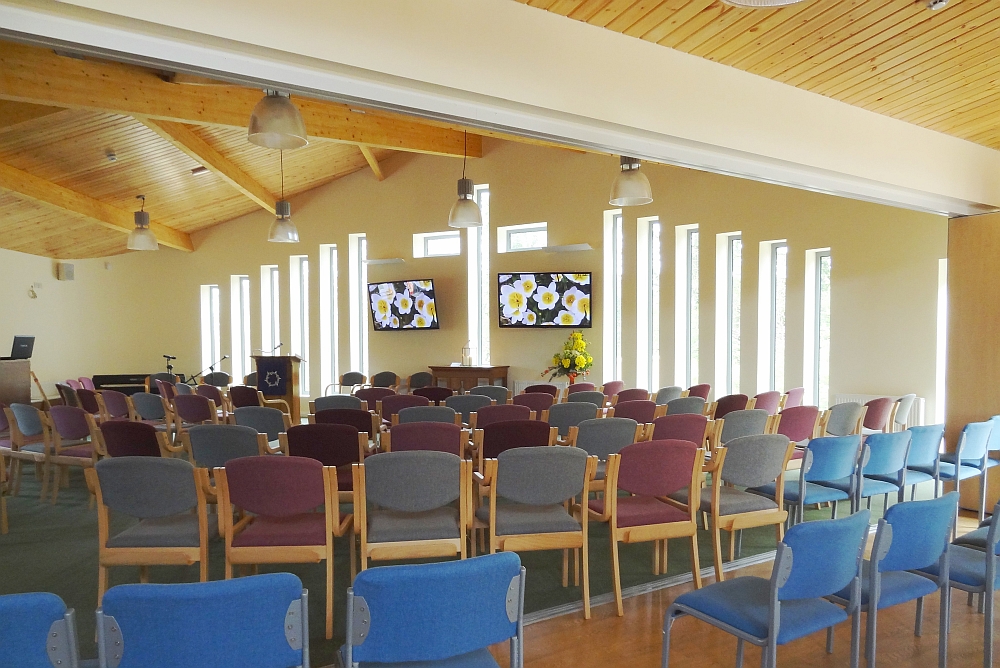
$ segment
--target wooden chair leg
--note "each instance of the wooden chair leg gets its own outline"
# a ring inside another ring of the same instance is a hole
[[[327,578],[326,585],[326,639],[331,641],[333,634],[333,624],[334,620],[333,611],[334,565],[333,550],[331,549],[326,560],[326,574]]]
[[[667,559],[668,555],[667,548],[667,541],[665,538],[662,542],[662,545],[660,553],[660,564],[659,568],[660,574],[665,575],[667,574]]]
[[[97,605],[100,606],[104,595],[107,589],[107,584],[108,568],[102,565],[99,565],[98,589]]]
[[[580,586],[580,550],[575,548],[574,553],[574,586]]]
[[[623,617],[623,606],[621,586],[618,542],[613,531],[609,531],[610,535],[611,563],[613,585],[613,589],[615,597],[617,614],[619,617]]]
[[[569,553],[568,549],[564,549],[563,552],[562,577],[562,584],[563,588],[568,587],[569,583],[568,573],[569,567]]]
[[[11,496],[18,496],[20,489],[21,472],[22,466],[22,460],[16,459],[11,462],[11,471],[9,483],[11,492]]]
[[[356,536],[353,530],[348,536],[349,542],[349,550],[350,566],[351,582],[353,582],[357,574],[357,555]]]
[[[716,581],[720,582],[724,581],[724,577],[723,573],[722,564],[721,539],[720,530],[717,526],[713,526],[713,537],[714,559]]]
[[[0,496],[0,534],[4,535],[8,534],[9,530],[6,497],[4,496]]]
[[[230,580],[233,576],[233,566],[229,559],[227,554],[227,558],[225,562],[224,577],[225,580]]]
[[[696,534],[691,537],[691,552],[692,572],[695,588],[699,590],[702,586],[702,582],[698,542],[698,536]]]
[[[653,540],[653,561],[652,572],[655,577],[661,574],[659,570],[660,558],[660,550],[661,546],[659,540]]]
[[[40,497],[40,501],[44,502],[49,480],[50,475],[48,466],[44,466],[43,465]]]
[[[59,469],[55,470],[50,473],[51,495],[51,505],[56,505],[59,490],[63,476],[66,471],[66,467],[59,467]]]
[[[736,534],[736,530],[728,531],[729,541],[729,561],[731,562],[735,560],[735,552]]]
[[[589,542],[587,534],[584,532],[582,550],[583,572],[583,577],[582,586],[583,592],[584,614],[584,619],[590,619],[591,615],[589,577]]]

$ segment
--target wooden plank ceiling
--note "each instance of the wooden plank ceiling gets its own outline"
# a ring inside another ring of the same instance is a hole
[[[811,0],[777,9],[750,9],[734,7],[717,0],[517,0],[536,7],[734,67],[918,125],[1000,150],[1000,3],[995,0],[953,0],[942,9],[931,11],[924,0]]]
[[[0,42],[0,247],[55,258],[99,257],[126,252],[125,244],[138,194],[143,194],[160,244],[191,251],[194,247],[189,234],[262,208],[272,211],[281,191],[278,151],[261,148],[248,142],[246,127],[251,109],[263,92],[225,84],[176,78],[124,65],[63,57],[44,49]],[[362,169],[371,169],[373,178],[385,178],[379,163],[398,150],[461,156],[466,138],[460,129],[374,111],[359,113],[342,105],[295,97],[305,119],[311,142],[307,147],[284,152],[284,193],[286,198]],[[481,137],[469,134],[467,147],[472,158],[481,155]]]

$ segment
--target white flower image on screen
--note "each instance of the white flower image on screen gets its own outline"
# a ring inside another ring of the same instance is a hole
[[[540,309],[550,310],[556,307],[559,302],[559,296],[556,290],[556,283],[552,282],[549,286],[539,286],[537,291],[533,298]]]

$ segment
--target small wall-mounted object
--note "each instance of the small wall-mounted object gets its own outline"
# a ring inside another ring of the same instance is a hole
[[[547,246],[543,249],[549,253],[554,253],[573,252],[593,250],[592,246],[588,243],[577,243],[579,244],[574,244],[551,246]]]
[[[401,264],[406,261],[402,258],[384,258],[380,259],[369,259],[365,260],[365,265],[380,265]]]
[[[104,261],[104,269],[110,271],[112,268],[112,264],[110,261],[106,261],[105,263]]]
[[[29,298],[33,299],[37,299],[38,297],[36,290],[36,286],[40,287],[40,284],[37,283],[30,286],[27,291]]]
[[[75,265],[71,263],[59,262],[56,265],[56,276],[59,281],[71,281],[75,279]]]

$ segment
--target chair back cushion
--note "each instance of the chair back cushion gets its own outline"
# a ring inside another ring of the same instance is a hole
[[[711,385],[706,383],[691,386],[688,390],[688,397],[699,397],[707,401],[711,391]]]
[[[40,436],[43,432],[43,425],[40,411],[33,406],[27,404],[13,403],[9,406],[10,411],[14,414],[18,429],[24,437]]]
[[[906,431],[891,433],[876,433],[868,435],[865,442],[870,452],[870,457],[862,472],[866,475],[881,475],[886,476],[895,475],[905,467],[907,450],[912,436]]]
[[[328,396],[318,397],[315,401],[315,412],[330,409],[345,409],[366,410],[366,405],[361,399],[355,396],[347,395],[332,395]]]
[[[984,422],[973,422],[966,424],[961,433],[960,438],[963,440],[961,450],[961,458],[963,462],[977,462],[986,456],[993,424],[993,420]]]
[[[278,434],[285,431],[284,414],[278,409],[258,406],[237,407],[234,412],[236,424],[253,428],[259,433],[267,434],[268,441],[278,440]]]
[[[429,386],[432,382],[433,378],[432,374],[428,372],[420,372],[411,375],[408,379],[408,387],[410,390],[422,388]]]
[[[244,384],[248,386],[256,388],[258,384],[258,374],[255,370],[245,376],[243,380]]]
[[[89,437],[89,428],[86,419],[87,412],[81,408],[66,406],[52,406],[49,414],[53,427],[62,439],[73,440],[80,440]]]
[[[76,390],[68,385],[61,383],[56,383],[55,385],[64,405],[79,407],[79,399]]]
[[[520,574],[520,559],[513,551],[462,560],[387,568],[372,568],[359,572],[353,584],[353,595],[364,600],[371,621],[362,643],[352,646],[352,661],[391,664],[420,661],[432,664],[504,641],[516,635],[518,625],[508,617],[508,594],[512,580]],[[358,618],[354,628],[359,628],[362,622]]]
[[[303,650],[292,648],[284,623],[289,609],[299,610],[293,603],[302,597],[302,585],[297,577],[289,573],[271,573],[234,579],[199,583],[167,584],[129,584],[113,587],[106,592],[102,602],[103,614],[113,617],[121,632],[122,652],[118,668],[167,668],[183,666],[297,666],[303,664]],[[106,651],[110,658],[115,648],[112,644]],[[295,645],[301,647],[301,639],[296,639]]]
[[[365,431],[371,438],[372,424],[372,414],[367,411],[362,409],[340,408],[332,408],[330,409],[318,410],[314,417],[316,424],[331,424],[350,425],[359,431]]]
[[[566,390],[567,395],[577,392],[591,391],[595,391],[597,389],[594,383],[584,382],[579,382],[577,383],[573,383],[569,385]]]
[[[365,459],[364,465],[366,498],[368,502],[380,507],[397,511],[415,513],[436,509],[451,503],[459,498],[461,485],[460,468],[461,458],[457,455],[443,452],[425,451],[379,453]]]
[[[567,402],[553,405],[549,410],[549,425],[558,428],[560,436],[565,437],[568,433],[569,427],[578,425],[585,420],[596,418],[598,407],[588,402]]]
[[[305,457],[319,461],[325,466],[341,467],[360,461],[358,431],[354,426],[318,423],[293,425],[287,430],[288,454],[293,457]]]
[[[398,375],[390,371],[383,371],[372,376],[371,381],[372,386],[376,388],[386,388],[397,385],[399,380]]]
[[[413,451],[434,451],[445,452],[461,456],[463,452],[462,433],[462,428],[454,423],[447,424],[442,422],[414,422],[412,423],[402,423],[392,426],[390,430],[392,452]]]
[[[616,406],[626,402],[637,401],[645,401],[649,400],[650,395],[649,391],[642,388],[631,388],[620,391],[616,395],[617,397]]]
[[[79,377],[78,379],[84,389],[92,390],[96,390],[96,387],[91,377]]]
[[[689,441],[669,440],[654,440],[631,444],[622,449],[618,478],[618,488],[637,495],[646,496],[667,496],[688,487],[691,482],[694,463],[698,447]]]
[[[614,417],[630,418],[641,424],[647,424],[652,423],[655,418],[656,404],[650,400],[635,400],[623,401],[619,400],[614,407]],[[620,397],[631,390],[627,390],[617,396]]]
[[[602,389],[602,393],[609,399],[615,396],[620,392],[625,389],[625,382],[618,380],[612,380],[603,384]]]
[[[847,436],[817,438],[811,440],[808,445],[808,449],[812,452],[812,466],[805,475],[805,480],[809,482],[841,480],[854,474],[861,442],[861,435],[851,435]]]
[[[846,403],[836,404],[830,408],[830,416],[827,424],[826,431],[830,434],[836,436],[843,436],[851,434],[856,429],[858,420],[864,407],[860,404],[852,402],[844,402]]]
[[[97,400],[97,395],[96,391],[84,388],[79,388],[76,392],[80,407],[88,413],[95,415],[100,412],[100,407]]]
[[[724,419],[720,440],[724,444],[736,437],[764,434],[768,418],[768,412],[762,409],[729,411]]]
[[[417,406],[401,409],[398,413],[398,421],[400,424],[422,422],[434,422],[454,424],[456,415],[455,410],[445,406],[431,406]]]
[[[234,505],[255,514],[272,517],[284,517],[308,512],[324,504],[326,500],[323,476],[323,465],[317,460],[307,457],[288,457],[270,456],[266,457],[248,457],[229,461],[225,467],[230,499]]]
[[[23,593],[0,596],[0,635],[3,639],[3,656],[0,660],[4,666],[23,668],[52,668],[53,664],[50,660],[47,650],[47,640],[53,623],[63,620],[67,609],[65,604],[59,596],[49,593]],[[58,637],[53,641],[65,647],[69,647],[68,638]]]
[[[749,397],[744,394],[734,394],[732,395],[727,395],[718,399],[716,409],[714,416],[716,419],[724,417],[731,412],[738,410],[745,410],[749,401]]]
[[[611,418],[602,418],[586,420],[579,424],[576,445],[590,455],[598,456],[601,461],[605,461],[609,454],[618,453],[622,448],[635,442],[635,434],[638,423],[633,419],[615,416]]]
[[[784,405],[784,409],[800,406],[802,403],[804,396],[804,387],[798,387],[787,390],[785,394],[786,396],[786,400]]]
[[[136,411],[141,419],[148,420],[161,420],[165,418],[165,410],[161,397],[155,394],[142,392],[131,395],[131,399]]]
[[[870,401],[865,404],[867,410],[863,422],[863,426],[868,429],[877,430],[881,430],[886,427],[892,407],[895,402],[892,398],[886,397],[882,397]]]
[[[754,397],[755,401],[754,408],[765,410],[768,414],[772,415],[777,413],[781,397],[780,393],[776,391],[769,391],[758,394]]]
[[[396,414],[403,408],[418,406],[428,406],[429,402],[427,398],[416,395],[393,395],[388,396],[381,400],[381,414],[382,418],[388,420],[392,414]]]
[[[780,419],[777,432],[784,435],[792,441],[801,442],[812,438],[819,413],[818,406],[795,406],[790,408],[786,407],[780,413]]]
[[[225,424],[209,424],[207,425],[196,425],[189,428],[188,432],[193,458],[199,467],[212,469],[225,466],[228,461],[236,458],[256,456],[260,455],[257,437],[259,432],[248,426]]]
[[[445,406],[451,408],[461,414],[463,423],[468,423],[470,418],[471,413],[476,412],[483,407],[491,405],[491,398],[484,395],[470,394],[464,395],[453,395],[445,399]]]
[[[177,376],[172,373],[162,372],[150,374],[149,378],[152,384],[153,383],[152,387],[155,387],[155,381],[163,381],[172,384],[177,382]]]
[[[937,460],[942,440],[944,436],[945,424],[915,426],[905,430],[911,434],[911,439],[907,462],[908,466],[914,466],[932,467]]]
[[[524,393],[544,393],[548,394],[554,398],[558,395],[559,389],[556,385],[550,384],[534,384],[526,387],[525,386]]]
[[[192,395],[196,393],[193,386],[186,383],[178,383],[173,387],[176,391],[177,395]]]
[[[898,425],[905,425],[908,421],[910,412],[916,399],[916,394],[907,394],[898,399],[898,406],[894,418],[894,422]]]
[[[656,418],[653,422],[652,440],[684,440],[689,441],[700,447],[704,441],[708,419],[702,413],[696,414],[680,414],[668,415]]]
[[[223,396],[222,392],[218,386],[211,384],[203,384],[196,386],[195,393],[200,396],[207,398],[213,401],[218,409],[223,405]]]
[[[683,390],[680,386],[668,386],[658,390],[654,399],[655,403],[658,405],[665,405],[670,401],[674,399],[680,398]]]
[[[208,385],[219,387],[225,387],[231,384],[231,376],[227,373],[219,371],[217,372],[213,372],[203,376],[203,382]]]
[[[211,405],[211,400],[206,397],[194,394],[190,395],[179,394],[174,400],[174,405],[178,415],[184,422],[197,423],[212,420],[215,416],[214,412]]]
[[[936,499],[895,504],[887,510],[884,519],[892,528],[892,539],[889,550],[879,565],[880,572],[916,570],[935,565],[950,541],[951,527],[957,512],[959,492],[951,492]]]
[[[9,408],[2,402],[0,402],[0,433],[8,431],[10,427],[6,411]]]
[[[65,384],[75,390],[83,389],[84,387],[80,381],[76,379],[66,379]]]
[[[791,600],[823,597],[831,595],[848,586],[857,575],[861,552],[869,530],[870,511],[863,510],[842,519],[802,522],[789,529],[782,542],[792,549],[792,568],[787,580],[778,592],[778,600]]]
[[[419,387],[411,393],[412,394],[425,397],[430,401],[438,404],[443,401],[445,401],[454,394],[454,391],[449,388],[443,387]]]
[[[525,419],[499,422],[486,425],[483,429],[483,442],[482,446],[484,458],[495,458],[500,454],[512,448],[539,446],[548,446],[550,431],[550,425],[546,422]]]
[[[115,457],[96,462],[95,467],[99,480],[103,502],[109,509],[140,519],[166,517],[190,510],[198,504],[193,467],[189,462],[179,459],[155,457]]]
[[[109,457],[134,457],[139,456],[160,457],[161,453],[157,437],[157,430],[153,425],[142,422],[120,421],[107,421],[100,425],[102,436]]]
[[[754,435],[735,438],[726,445],[726,454],[720,479],[724,482],[744,487],[759,487],[775,481],[782,472],[789,441],[784,435]]]
[[[367,379],[365,375],[360,372],[352,372],[354,371],[345,373],[341,376],[340,385],[342,386],[351,386],[365,383]]]
[[[505,404],[507,400],[509,391],[507,387],[492,385],[481,385],[473,388],[469,390],[469,394],[488,396],[499,404]]]
[[[485,406],[477,411],[476,428],[482,428],[499,422],[529,420],[531,411],[529,407],[513,404],[499,404],[495,405]]]
[[[526,393],[515,395],[512,400],[514,405],[526,406],[540,415],[542,411],[548,410],[552,406],[554,399],[553,395],[543,392],[526,392]]]
[[[113,418],[127,417],[129,413],[127,398],[125,394],[114,390],[102,390],[101,397],[109,414]]]
[[[257,388],[245,385],[235,385],[229,388],[229,394],[230,400],[234,408],[253,406],[259,406],[259,398]]]
[[[377,410],[377,402],[395,394],[393,390],[383,387],[371,387],[369,388],[362,388],[356,391],[354,395],[363,401],[367,402],[367,410],[373,411]]]
[[[704,414],[705,399],[693,396],[689,396],[671,400],[667,404],[667,415],[686,414]]]
[[[590,403],[598,407],[603,407],[606,402],[606,397],[602,391],[586,391],[584,392],[575,392],[568,395],[567,402],[581,402]]]
[[[177,392],[173,381],[168,381],[159,379],[155,379],[155,386],[158,394],[168,400],[172,400],[176,396]]]
[[[496,485],[497,495],[513,502],[536,506],[557,504],[580,494],[584,488],[588,454],[579,448],[559,447],[516,447],[499,453]]]

